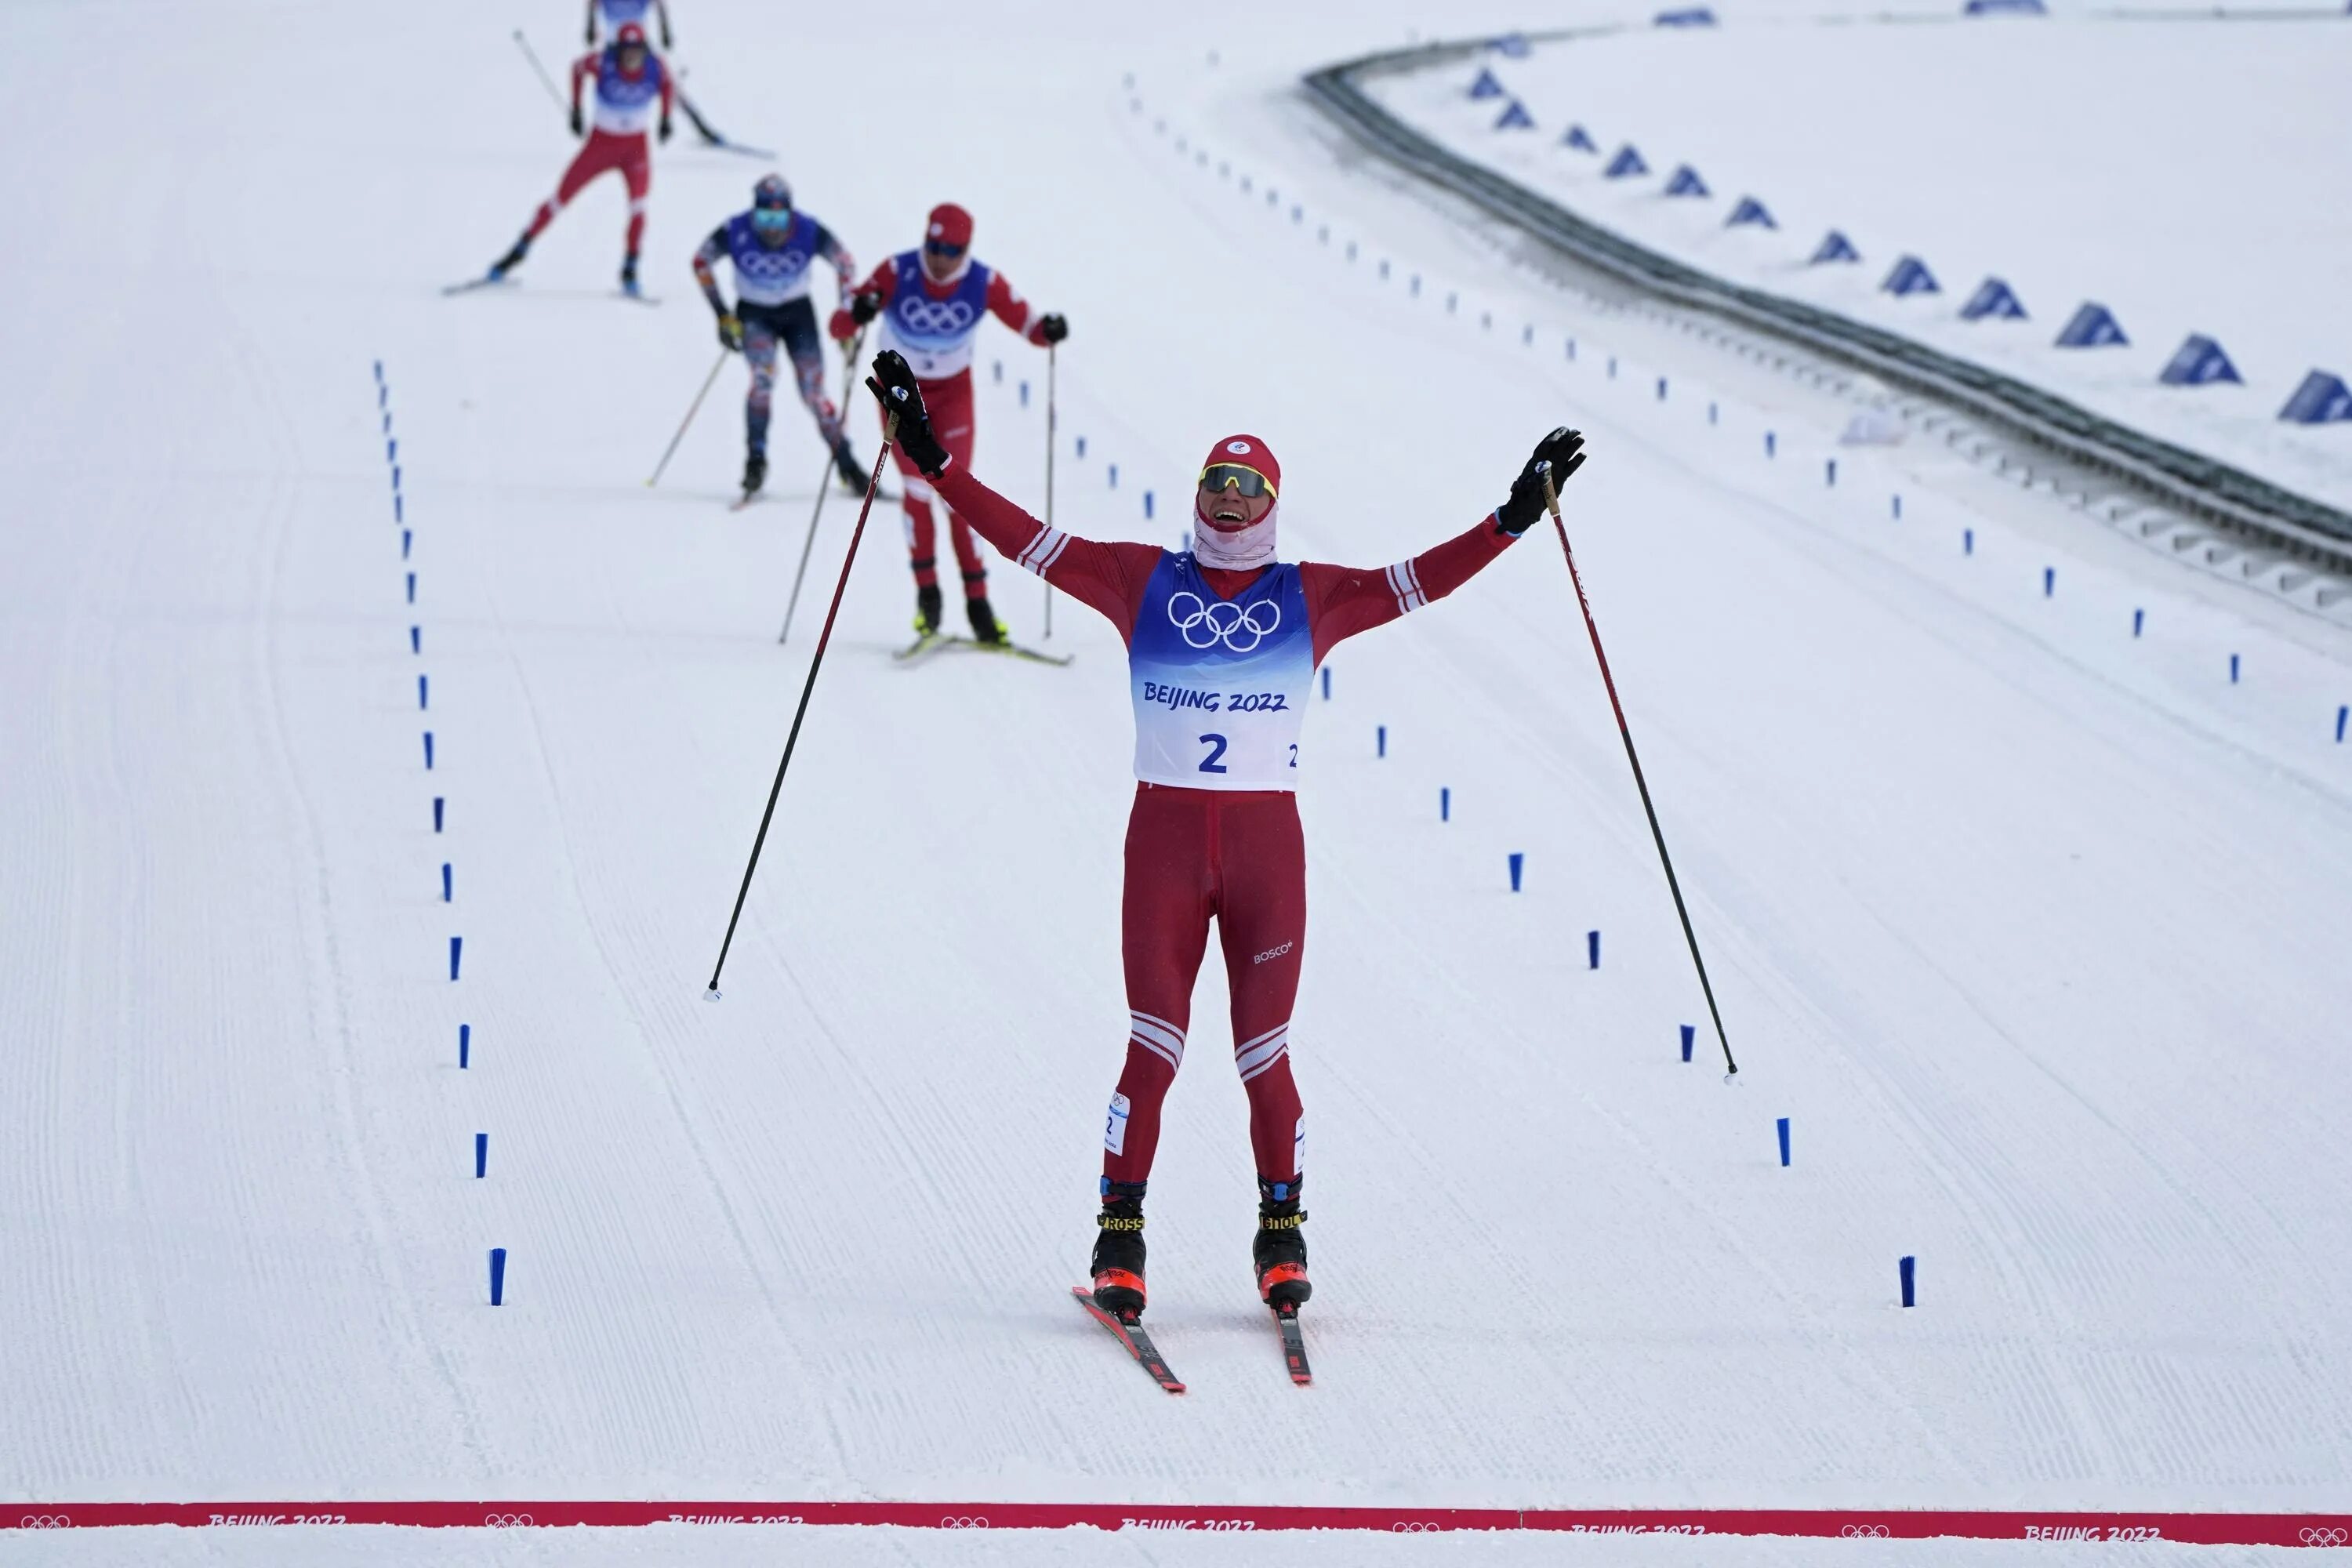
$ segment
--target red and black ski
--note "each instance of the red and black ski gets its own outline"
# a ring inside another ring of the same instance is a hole
[[[1281,1338],[1287,1369],[1293,1384],[1303,1386],[1311,1384],[1312,1375],[1304,1347],[1303,1335],[1297,1305],[1290,1304],[1275,1308],[1274,1314]]]
[[[1184,1394],[1185,1386],[1172,1373],[1139,1321],[1124,1321],[1103,1310],[1093,1299],[1091,1291],[1086,1287],[1072,1287],[1072,1295],[1092,1317],[1111,1331],[1134,1358],[1167,1393]]]

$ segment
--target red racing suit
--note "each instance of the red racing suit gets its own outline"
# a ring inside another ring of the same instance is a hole
[[[1183,1056],[1193,986],[1213,915],[1227,969],[1236,1064],[1247,1090],[1255,1171],[1267,1182],[1296,1183],[1303,1159],[1303,1116],[1288,1056],[1288,1031],[1303,953],[1307,910],[1303,840],[1291,789],[1225,790],[1139,783],[1126,839],[1121,945],[1131,1025],[1106,1141],[1104,1176],[1114,1183],[1141,1183],[1148,1176],[1158,1140],[1162,1103]],[[1170,553],[1152,544],[1092,542],[1049,528],[973,478],[961,462],[953,461],[933,483],[941,499],[995,548],[1108,617],[1134,649],[1139,616]],[[1297,567],[1317,665],[1339,640],[1384,624],[1455,590],[1515,542],[1490,514],[1468,530],[1394,567],[1362,569],[1308,563]],[[1190,565],[1191,572],[1223,600],[1232,601],[1276,567],[1229,571]]]

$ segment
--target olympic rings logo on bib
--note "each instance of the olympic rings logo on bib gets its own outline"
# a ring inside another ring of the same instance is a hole
[[[903,300],[898,313],[909,330],[919,333],[941,334],[961,331],[974,321],[975,312],[971,306],[961,300],[939,301],[918,298]]]
[[[1235,655],[1251,653],[1281,626],[1281,606],[1277,601],[1265,598],[1244,607],[1224,600],[1206,601],[1192,591],[1180,591],[1169,596],[1167,616],[1191,647],[1204,649],[1221,643]]]

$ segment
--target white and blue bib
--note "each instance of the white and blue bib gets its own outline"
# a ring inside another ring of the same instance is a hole
[[[644,68],[635,80],[625,75],[619,66],[617,47],[607,46],[599,58],[596,68],[593,123],[597,129],[614,134],[642,134],[653,121],[661,96],[666,69],[659,58],[648,51]]]
[[[908,251],[892,258],[896,272],[895,292],[881,319],[886,329],[887,346],[896,346],[908,361],[919,379],[934,380],[949,377],[970,367],[973,336],[987,310],[991,271],[978,261],[971,262],[953,290],[945,299],[933,299],[927,291],[919,251]]]
[[[1271,565],[1241,595],[1225,600],[1208,586],[1192,554],[1163,552],[1147,589],[1129,648],[1136,728],[1135,770],[1139,780],[1163,785],[1215,790],[1296,790],[1301,728],[1314,673],[1311,630],[1297,566]]]
[[[807,213],[796,211],[782,242],[772,247],[762,240],[750,211],[730,217],[724,231],[729,255],[735,270],[738,298],[743,302],[771,307],[809,295],[811,285],[809,271],[820,241],[820,225]]]
[[[598,9],[608,35],[617,32],[621,26],[633,22],[643,26],[646,24],[653,10],[653,0],[598,0]]]

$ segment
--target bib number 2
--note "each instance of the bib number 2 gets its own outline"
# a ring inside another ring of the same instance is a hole
[[[1203,734],[1197,737],[1199,742],[1210,747],[1209,754],[1201,762],[1198,771],[1206,773],[1224,773],[1229,771],[1222,761],[1229,744],[1225,737],[1218,734]]]

